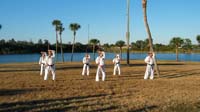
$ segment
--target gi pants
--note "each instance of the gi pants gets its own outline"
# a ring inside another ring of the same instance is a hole
[[[147,64],[146,71],[145,72],[144,79],[148,79],[149,75],[151,80],[152,79],[154,78],[154,65]]]
[[[44,70],[45,70],[45,65],[43,64],[41,64],[40,73],[40,75],[42,75]]]
[[[47,80],[48,76],[48,73],[51,72],[52,74],[52,80],[55,80],[55,66],[54,65],[50,65],[45,68],[45,73],[44,80]]]
[[[114,70],[113,75],[116,75],[116,71],[118,71],[118,75],[120,75],[121,71],[120,70],[120,64],[115,64],[114,66]]]
[[[87,73],[87,75],[89,75],[89,64],[85,64],[83,65],[83,71],[82,71],[82,75],[85,75],[85,71]],[[87,70],[87,71],[86,71]]]
[[[105,72],[105,68],[106,67],[102,66],[99,65],[97,69],[96,76],[96,81],[99,81],[99,76],[101,71],[102,75],[102,81],[106,80],[105,79],[105,74],[106,76]]]

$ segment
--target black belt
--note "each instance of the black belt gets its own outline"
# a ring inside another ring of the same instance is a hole
[[[54,65],[49,65],[47,66],[51,66],[51,67],[55,65],[53,64]]]
[[[89,63],[85,63],[85,64],[89,66]]]
[[[154,66],[154,64],[153,64],[149,64],[147,65]]]

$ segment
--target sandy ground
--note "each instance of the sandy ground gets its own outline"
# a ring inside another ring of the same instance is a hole
[[[110,111],[123,112],[200,112],[200,63],[194,62],[159,61],[159,66],[161,75],[159,78],[156,76],[154,80],[144,80],[143,77],[146,66],[143,61],[132,60],[130,66],[127,66],[124,60],[121,65],[122,72],[121,76],[113,76],[113,65],[110,61],[106,61],[106,81],[95,82],[96,65],[92,62],[89,76],[81,76],[82,66],[82,62],[76,62],[56,63],[56,81],[51,81],[51,74],[46,82],[43,80],[43,76],[39,76],[39,65],[36,63],[22,63],[0,64],[0,111],[4,112],[13,111],[35,111],[39,112],[44,111],[65,111],[69,112],[84,111],[90,112],[103,111],[112,112]]]

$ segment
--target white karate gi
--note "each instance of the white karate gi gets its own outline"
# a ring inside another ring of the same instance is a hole
[[[105,52],[103,51],[101,51],[102,56],[103,54],[102,58],[106,59],[105,58]]]
[[[121,58],[117,57],[113,59],[114,66],[113,75],[116,75],[116,71],[118,71],[118,75],[122,74],[121,73],[120,68],[120,59]]]
[[[89,65],[90,61],[90,57],[89,54],[87,58],[86,55],[83,59],[83,68],[82,75],[85,75],[85,70],[86,72],[88,76],[89,74]],[[86,70],[87,70],[88,71],[86,71]]]
[[[150,74],[150,79],[153,79],[154,77],[154,53],[152,57],[152,58],[149,56],[146,57],[144,61],[146,62],[144,63],[147,63],[146,71],[145,72],[144,79],[148,79],[148,78]]]
[[[45,73],[44,80],[47,80],[48,76],[48,74],[51,70],[52,76],[52,80],[55,80],[55,74],[56,76],[55,71],[55,66],[54,61],[55,55],[55,51],[51,52],[54,54],[51,56],[46,56],[46,60],[45,63],[46,61],[45,66],[46,64]]]
[[[105,73],[105,67],[104,58],[103,58],[105,55],[101,57],[99,56],[97,57],[95,61],[96,63],[97,65],[98,63],[98,66],[96,74],[96,81],[99,81],[99,75],[101,71],[102,75],[102,81],[106,80],[105,79],[106,74]]]
[[[42,75],[44,70],[45,70],[45,64],[46,54],[45,56],[41,56],[39,60],[39,65],[41,66],[40,71],[40,75]]]

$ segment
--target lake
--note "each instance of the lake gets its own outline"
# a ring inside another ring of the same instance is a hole
[[[38,62],[39,60],[40,54],[15,54],[11,55],[0,55],[0,63],[8,63],[25,62]],[[182,61],[189,61],[200,62],[200,54],[179,54],[179,60]],[[156,57],[157,57],[158,60],[176,60],[176,54],[168,53],[158,53]],[[145,53],[130,53],[130,59],[133,60],[143,60],[145,58],[147,54]],[[84,58],[85,53],[74,53],[74,61],[82,61],[83,56]],[[113,53],[106,53],[106,59],[110,60],[114,58],[115,54]],[[65,61],[70,61],[71,57],[71,53],[65,53],[64,55]],[[123,59],[126,59],[126,53],[123,53],[122,56]],[[90,53],[90,55],[92,60],[94,59],[93,54],[94,53]],[[58,54],[58,60],[61,61],[61,56],[62,55]],[[97,55],[98,54],[95,54],[95,58]]]

